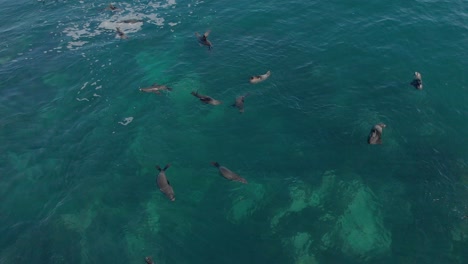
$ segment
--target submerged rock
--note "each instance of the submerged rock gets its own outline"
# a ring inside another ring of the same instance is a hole
[[[265,187],[263,185],[254,183],[250,183],[244,187],[244,194],[239,197],[233,201],[233,205],[228,214],[228,220],[234,223],[238,223],[247,217],[251,215],[263,204],[263,200],[266,193]]]
[[[273,233],[280,229],[289,230],[294,227],[300,229],[307,228],[305,233],[300,233],[291,240],[298,252],[301,247],[303,252],[295,255],[302,255],[306,261],[297,263],[314,263],[314,255],[317,255],[317,250],[340,250],[344,256],[368,260],[386,254],[390,251],[392,242],[391,232],[386,229],[383,220],[382,209],[371,189],[358,180],[341,180],[336,176],[334,171],[326,171],[323,176],[321,185],[314,190],[301,183],[289,187],[291,202],[289,206],[279,211],[272,219],[270,223]],[[318,212],[318,216],[310,221],[320,221],[320,226],[312,230],[306,225],[299,226],[283,227],[283,223],[298,223],[297,219],[292,219],[300,212],[308,208],[314,208],[314,213]],[[307,245],[314,240],[313,247]],[[353,175],[353,179],[360,178]],[[283,221],[283,217],[289,220]]]
[[[388,253],[392,244],[391,234],[384,226],[383,219],[380,207],[376,200],[374,195],[370,188],[357,181],[353,181],[348,187],[343,199],[347,199],[350,201],[345,211],[338,219],[333,229],[322,237],[322,241],[325,248],[332,247],[339,247],[345,255],[356,256],[361,258],[368,259]]]

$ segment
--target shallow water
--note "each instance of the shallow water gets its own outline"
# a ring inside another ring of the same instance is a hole
[[[146,255],[160,263],[467,263],[468,229],[468,143],[466,139],[468,108],[467,50],[468,8],[465,1],[399,1],[387,2],[307,1],[143,1],[115,2],[121,12],[104,11],[108,3],[93,1],[19,1],[3,1],[0,11],[0,63],[0,263],[143,263]],[[176,193],[176,202],[171,202],[156,188],[156,165],[173,164],[166,173]],[[225,181],[209,163],[215,160],[246,178],[249,184]],[[385,122],[382,145],[367,145],[366,138],[373,124]],[[137,90],[155,83],[166,84],[174,89],[160,95],[143,93]],[[194,33],[211,29],[212,51],[198,45]],[[224,102],[218,106],[204,105],[189,93],[195,90]],[[247,94],[243,115],[230,106],[238,95]],[[409,85],[416,70],[422,73],[424,89],[420,91]],[[252,86],[248,77],[267,72],[272,71],[270,79]],[[127,40],[118,39],[115,32],[117,25],[129,36]],[[144,21],[133,24],[119,23],[132,18]]]

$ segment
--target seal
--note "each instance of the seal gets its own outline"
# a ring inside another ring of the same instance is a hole
[[[165,85],[160,85],[156,83],[155,83],[150,86],[151,87],[143,88],[138,89],[143,92],[151,93],[160,94],[160,91],[172,91],[172,88],[168,87]]]
[[[207,39],[211,31],[212,30],[208,30],[202,35],[200,35],[197,31],[195,34],[197,38],[199,43],[202,45],[203,45],[207,46],[209,50],[211,50],[213,46],[211,42]]]
[[[249,95],[248,92],[247,94],[240,96],[237,97],[234,104],[230,105],[237,108],[238,108],[240,113],[243,113],[244,111],[244,103],[245,97]]]
[[[119,23],[127,23],[132,24],[140,22],[143,22],[143,20],[139,19],[127,19],[125,20],[119,21]]]
[[[269,72],[268,70],[265,74],[261,75],[251,76],[250,79],[250,83],[255,84],[263,81],[267,79],[271,74],[270,70]]]
[[[108,6],[103,10],[117,11],[121,11],[121,9],[117,7],[112,4],[108,4],[110,5]]]
[[[387,126],[383,123],[378,123],[380,124],[377,124],[372,128],[368,137],[368,144],[382,144],[382,138],[381,140],[382,134],[382,130]]]
[[[200,99],[200,101],[206,104],[217,105],[221,104],[223,102],[214,99],[212,97],[199,94],[197,90],[197,92],[193,92],[192,90],[191,94]]]
[[[148,264],[154,264],[154,262],[151,257],[147,256],[149,257],[145,257],[145,262]]]
[[[237,174],[233,172],[227,168],[223,166],[219,166],[221,165],[217,162],[211,162],[212,165],[218,168],[219,171],[222,176],[227,179],[233,181],[241,182],[242,183],[247,184],[248,182],[243,178]]]
[[[168,198],[172,201],[175,201],[175,195],[172,187],[166,177],[165,171],[170,167],[170,164],[168,164],[162,169],[158,166],[155,167],[159,170],[159,173],[157,177],[157,184],[160,189],[161,192],[165,194],[167,198]]]
[[[128,38],[126,34],[119,28],[121,27],[116,27],[117,35],[122,39],[126,39]]]
[[[415,71],[413,80],[410,84],[416,88],[416,89],[421,90],[423,89],[422,78],[420,73]]]

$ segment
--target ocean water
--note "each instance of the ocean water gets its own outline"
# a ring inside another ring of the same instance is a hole
[[[110,3],[101,1],[2,0],[0,8],[0,263],[144,263],[145,256],[152,256],[155,263],[294,264],[339,263],[468,263],[468,49],[468,2],[463,0],[332,1],[211,1],[154,0],[113,2],[121,11],[104,10]],[[156,187],[157,166],[172,164],[166,173],[177,198],[172,203]],[[226,181],[210,163],[215,160],[247,179],[248,184]],[[383,145],[368,145],[366,139],[373,124],[384,122]],[[155,83],[166,84],[174,90],[157,95],[138,91]],[[212,51],[198,44],[194,33],[211,30]],[[190,94],[194,90],[222,101],[219,106],[205,105]],[[424,90],[417,90],[409,85],[416,70],[422,73]],[[247,94],[244,114],[230,106],[237,96]],[[258,84],[249,84],[249,77],[271,71],[271,77]],[[127,33],[127,40],[116,37],[115,26]],[[120,21],[135,18],[142,22],[127,24]]]

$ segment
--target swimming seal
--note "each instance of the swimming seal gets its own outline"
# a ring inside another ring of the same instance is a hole
[[[227,168],[223,166],[219,166],[221,165],[217,162],[211,162],[212,165],[218,168],[219,171],[223,177],[229,180],[234,181],[240,182],[246,184],[248,183],[245,179],[241,177],[237,174],[233,172]]]
[[[117,35],[122,39],[126,39],[128,38],[126,34],[118,27],[116,27]]]
[[[155,83],[150,86],[151,87],[143,88],[138,89],[143,92],[151,93],[160,94],[160,91],[164,91],[164,90],[168,91],[172,91],[172,88],[168,87],[165,85],[160,85],[156,83]]]
[[[151,257],[145,257],[145,262],[148,264],[154,264],[154,262]]]
[[[249,95],[250,94],[244,94],[246,95],[238,96],[235,101],[235,103],[231,106],[238,108],[240,113],[243,113],[244,111],[244,101],[245,97]]]
[[[415,72],[414,74],[414,78],[412,82],[410,84],[416,88],[416,89],[421,90],[423,89],[422,78],[420,73],[419,72]]]
[[[199,94],[197,90],[197,92],[193,92],[192,90],[191,94],[200,99],[200,101],[206,104],[217,105],[221,104],[223,102],[213,99],[212,97]]]
[[[382,130],[387,126],[383,123],[378,123],[380,124],[377,124],[372,128],[368,137],[368,144],[382,144],[382,138],[381,140],[382,134]]]
[[[250,83],[255,84],[263,81],[267,79],[271,74],[270,70],[269,72],[268,70],[265,74],[261,75],[251,76],[250,79]]]
[[[111,4],[108,4],[110,5],[103,10],[117,11],[121,11],[121,9],[116,7],[117,6],[115,6]]]
[[[140,22],[143,22],[143,20],[137,19],[127,19],[125,20],[119,21],[119,23],[127,23],[132,24]]]
[[[209,30],[202,35],[200,35],[197,31],[195,34],[197,38],[199,43],[208,47],[209,50],[213,49],[211,48],[213,47],[211,42],[207,39],[211,31]]]
[[[170,164],[168,164],[162,169],[158,166],[155,167],[159,170],[159,173],[157,177],[157,184],[160,189],[161,192],[165,194],[167,198],[168,198],[172,201],[175,201],[175,195],[172,187],[166,177],[165,171],[170,167]]]

